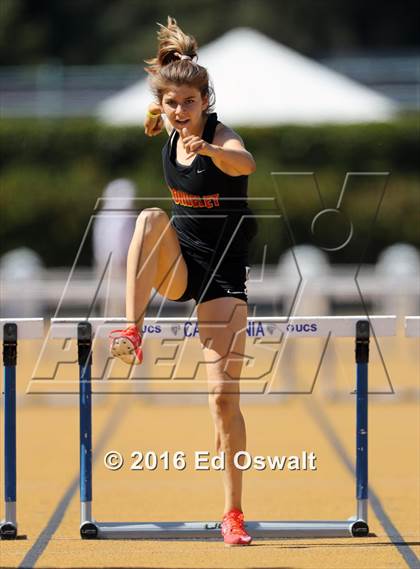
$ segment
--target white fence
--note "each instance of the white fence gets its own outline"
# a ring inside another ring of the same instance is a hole
[[[355,281],[357,266],[335,266],[326,274],[300,278],[298,273],[286,274],[275,267],[252,267],[248,284],[249,305],[271,311],[265,316],[282,315],[289,312],[294,300],[294,312],[307,313],[308,303],[312,313],[321,315],[344,310],[349,311],[352,305],[374,307],[374,313],[406,315],[419,313],[419,280],[413,276],[404,278],[399,275],[379,275],[374,266],[365,265]],[[100,314],[107,301],[112,305],[123,304],[125,296],[125,282],[123,278],[113,280],[111,288],[99,286],[98,277],[92,269],[79,269],[71,276],[69,268],[41,270],[37,276],[30,279],[8,278],[5,274],[1,279],[1,312],[3,317],[34,317],[71,316],[75,311],[79,314],[90,311],[96,316],[120,316],[124,313]],[[165,310],[182,315],[192,309],[192,304],[167,301],[158,295],[152,295],[150,306],[152,311],[161,308],[161,316],[165,316]],[[274,314],[275,307],[283,309],[281,314]]]

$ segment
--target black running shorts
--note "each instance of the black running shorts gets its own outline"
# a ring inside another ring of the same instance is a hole
[[[248,276],[249,269],[246,257],[230,257],[220,260],[220,257],[213,261],[209,261],[209,257],[197,253],[197,251],[183,244],[180,244],[183,257],[186,263],[188,271],[188,280],[186,289],[182,296],[175,301],[181,302],[194,299],[197,304],[218,298],[225,297],[230,297],[239,299],[247,302],[247,294],[246,283]]]

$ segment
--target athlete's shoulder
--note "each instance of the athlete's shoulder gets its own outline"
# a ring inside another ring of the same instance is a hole
[[[222,146],[229,141],[237,140],[243,147],[244,143],[241,137],[234,130],[223,123],[219,122],[216,128],[213,141],[216,145]]]

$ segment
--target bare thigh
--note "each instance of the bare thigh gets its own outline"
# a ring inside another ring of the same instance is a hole
[[[153,286],[161,295],[169,299],[176,300],[183,294],[187,286],[188,278],[188,270],[180,248],[178,237],[166,213],[160,209],[161,227],[160,234],[156,244],[159,248],[156,275]]]
[[[239,395],[239,381],[243,364],[246,338],[247,314],[247,305],[244,301],[234,298],[225,297],[201,303],[197,307],[197,312],[199,323],[199,330],[207,372],[210,393],[235,393]]]

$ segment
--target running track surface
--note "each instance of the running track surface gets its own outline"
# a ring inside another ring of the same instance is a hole
[[[419,522],[419,402],[402,400],[391,404],[389,398],[372,398],[370,408],[370,482],[371,500],[369,525],[374,536],[365,539],[277,540],[257,541],[249,548],[224,548],[222,541],[82,541],[79,536],[78,457],[78,411],[74,396],[59,397],[53,406],[51,396],[24,394],[36,355],[24,346],[25,366],[19,373],[18,442],[18,506],[19,540],[0,543],[1,567],[67,567],[264,568],[363,568],[370,569],[418,567],[420,535]],[[100,521],[154,521],[219,519],[223,508],[221,472],[196,472],[191,465],[195,450],[213,450],[213,427],[207,405],[185,402],[149,404],[142,396],[110,395],[94,398],[94,516]],[[354,485],[352,472],[354,456],[354,396],[346,395],[338,402],[330,402],[318,388],[312,395],[294,396],[270,405],[244,401],[242,406],[248,433],[248,451],[261,455],[290,455],[313,450],[317,456],[318,471],[313,472],[248,471],[244,476],[244,510],[248,519],[345,519],[354,513]],[[130,453],[135,450],[162,452],[184,450],[190,466],[181,472],[159,468],[152,472],[130,471]],[[389,366],[390,378],[418,378],[418,360],[405,364],[394,354]],[[103,455],[109,450],[119,450],[126,458],[126,465],[118,472],[108,471],[103,464]],[[341,375],[352,374],[351,368],[341,370]]]

